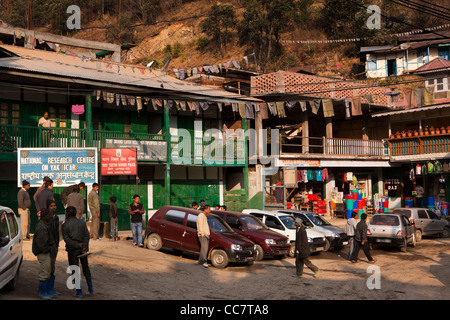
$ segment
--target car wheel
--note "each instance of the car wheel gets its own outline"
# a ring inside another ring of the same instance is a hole
[[[5,289],[9,291],[11,291],[15,290],[19,276],[20,266],[21,268],[22,259],[19,264],[19,266],[15,275],[13,279],[5,285]]]
[[[147,248],[153,250],[160,250],[162,247],[162,243],[161,238],[158,234],[154,233],[151,233],[147,238]]]
[[[255,261],[259,261],[263,260],[264,255],[264,251],[262,247],[260,245],[256,245],[256,254]]]
[[[403,243],[401,247],[400,248],[402,252],[406,252],[407,250],[407,242],[405,237],[403,240]]]
[[[416,230],[415,234],[416,242],[418,242],[422,240],[422,234],[421,230]]]
[[[450,237],[450,231],[449,227],[445,227],[442,233],[441,232],[441,237],[447,238]]]
[[[327,239],[326,239],[324,247],[324,250],[325,252],[330,250],[331,244],[329,240]]]
[[[225,251],[220,249],[215,249],[211,254],[211,263],[214,267],[219,268],[224,268],[227,266],[229,261],[227,253]]]
[[[288,255],[290,256],[288,257],[294,258],[295,256],[295,242],[292,242],[291,245]]]

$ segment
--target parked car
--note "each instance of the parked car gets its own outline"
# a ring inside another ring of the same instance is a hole
[[[443,237],[450,237],[450,224],[448,220],[442,219],[438,216],[431,210],[423,208],[395,208],[392,212],[406,215],[415,226],[416,230],[416,241],[420,241],[423,235],[440,235]]]
[[[145,246],[150,249],[157,250],[166,247],[181,251],[186,251],[196,253],[200,253],[200,248],[197,233],[196,221],[200,211],[188,208],[172,206],[165,206],[160,209],[149,219],[145,233]],[[221,268],[225,267],[231,262],[246,263],[250,264],[254,262],[256,254],[256,246],[252,241],[237,233],[221,218],[214,214],[208,214],[207,219],[211,231],[208,252],[208,257],[214,267]]]
[[[416,244],[415,233],[415,228],[414,226],[405,214],[399,213],[381,213],[373,215],[368,225],[367,235],[369,243],[373,245],[387,245],[400,247],[401,251],[406,252],[408,243],[414,248]]]
[[[254,215],[258,218],[270,229],[288,237],[291,247],[289,253],[289,257],[294,257],[295,253],[296,229],[294,218],[290,214],[282,213],[274,211],[268,211],[252,209],[246,209],[241,212],[248,214]],[[311,229],[308,228],[306,229],[311,252],[319,252],[324,250],[326,243],[326,238],[321,234]]]
[[[348,238],[345,232],[342,228],[333,225],[324,218],[318,214],[311,212],[296,210],[288,209],[290,210],[278,210],[276,211],[291,214],[295,217],[302,219],[306,227],[310,227],[314,230],[322,234],[326,237],[326,244],[324,250],[327,251],[332,248],[341,249],[348,244]]]
[[[219,216],[226,221],[229,226],[236,232],[248,238],[256,244],[256,261],[262,260],[266,254],[266,256],[279,257],[281,258],[289,253],[290,247],[289,239],[285,236],[277,232],[271,230],[260,220],[253,215],[235,212],[217,211],[211,211],[215,214]]]
[[[3,287],[8,290],[14,290],[16,286],[19,275],[20,267],[23,259],[22,244],[23,246],[22,237],[22,232],[20,226],[20,219],[16,217],[13,211],[9,208],[0,206],[0,289]]]

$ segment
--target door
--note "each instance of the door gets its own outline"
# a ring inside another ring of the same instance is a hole
[[[168,210],[165,215],[160,221],[160,225],[158,226],[159,234],[162,240],[164,246],[166,246],[181,250],[182,250],[182,242],[183,234],[185,230],[184,222],[186,214],[184,211],[176,210]]]
[[[396,59],[390,59],[388,60],[387,61],[387,66],[388,76],[394,75],[395,77],[397,74],[397,68]]]
[[[433,227],[431,225],[431,221],[428,216],[425,210],[424,209],[422,210],[418,210],[417,214],[418,216],[418,221],[416,221],[416,227],[420,228],[421,229],[423,234],[431,234],[434,232],[432,231]]]
[[[2,241],[9,240],[9,243],[0,248],[0,287],[5,284],[6,280],[10,279],[12,270],[14,270],[12,266],[14,262],[13,249],[13,244],[11,240],[12,238],[9,230],[7,213],[4,211],[0,211],[0,237]]]
[[[430,228],[431,232],[436,233],[440,233],[443,231],[445,224],[446,226],[446,222],[445,220],[441,220],[432,210],[426,210],[428,214],[430,221]]]
[[[193,252],[198,252],[200,251],[200,247],[197,235],[197,224],[196,226],[197,219],[197,215],[195,214],[188,213],[186,224],[186,227],[183,232],[182,237],[182,249],[186,251]]]
[[[414,233],[414,229],[408,218],[405,216],[401,216],[403,226],[404,226],[405,237],[408,241],[411,238]]]

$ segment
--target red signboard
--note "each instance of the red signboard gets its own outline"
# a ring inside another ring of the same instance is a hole
[[[137,175],[137,148],[122,148],[120,149],[101,149],[101,175]]]

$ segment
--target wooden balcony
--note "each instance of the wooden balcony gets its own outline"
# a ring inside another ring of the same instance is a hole
[[[432,135],[400,138],[392,139],[388,139],[390,153],[389,154],[392,160],[406,160],[415,159],[420,160],[429,158],[430,156],[440,158],[450,157],[450,133],[446,133],[444,134],[436,134]]]
[[[357,139],[337,138],[315,137],[305,137],[297,136],[295,137],[281,136],[280,153],[282,155],[293,154],[302,154],[302,157],[308,157],[309,154],[313,157],[330,158],[351,158],[355,157],[360,158],[375,158],[386,159],[389,154],[387,143],[381,140],[369,140]]]

